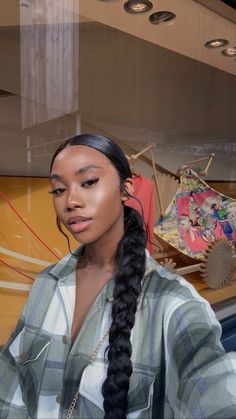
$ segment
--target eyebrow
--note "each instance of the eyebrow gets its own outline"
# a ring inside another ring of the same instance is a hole
[[[96,169],[101,169],[101,167],[96,165],[90,164],[92,165],[88,165],[81,168],[75,172],[76,175],[83,174],[89,171]],[[64,177],[59,175],[55,173],[50,176],[50,180],[62,180],[63,178]]]
[[[90,164],[92,165],[85,166],[81,168],[74,173],[78,174],[82,174],[94,169],[96,170],[97,169],[101,169],[101,167],[96,165]]]

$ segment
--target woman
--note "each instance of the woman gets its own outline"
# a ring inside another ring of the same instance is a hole
[[[127,159],[119,147],[110,140],[101,136],[81,135],[68,140],[60,146],[53,157],[50,176],[54,206],[57,214],[57,223],[61,232],[66,228],[82,245],[72,254],[40,273],[33,286],[30,296],[14,334],[2,352],[0,367],[0,418],[104,418],[108,419],[141,418],[236,418],[236,357],[225,353],[220,343],[220,327],[208,303],[200,297],[193,287],[182,278],[168,272],[145,253],[146,237],[141,217],[136,211],[125,206],[125,202],[132,194],[132,177]]]

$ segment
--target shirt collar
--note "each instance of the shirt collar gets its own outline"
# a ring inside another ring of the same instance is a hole
[[[67,279],[67,277],[74,273],[76,269],[76,266],[78,262],[79,256],[81,256],[83,252],[84,246],[85,245],[81,245],[74,251],[66,256],[55,265],[53,266],[49,272],[50,274],[51,275],[58,279],[61,279],[62,281]]]
[[[59,282],[64,282],[72,275],[74,275],[79,256],[83,254],[84,245],[80,245],[72,254],[70,254],[65,257],[55,265],[52,268],[49,273],[55,277],[61,281]],[[142,280],[142,295],[145,288],[145,280],[149,273],[156,269],[157,265],[156,261],[150,256],[148,251],[146,251],[146,259],[145,274]],[[114,279],[115,275],[113,275],[104,288],[102,294],[105,295],[106,301],[113,302],[113,294],[115,283]]]

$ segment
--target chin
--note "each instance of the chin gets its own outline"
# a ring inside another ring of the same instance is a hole
[[[78,233],[76,234],[72,234],[72,235],[74,238],[78,243],[86,245],[91,244],[97,241],[99,239],[89,236],[91,235],[89,235],[85,233]]]

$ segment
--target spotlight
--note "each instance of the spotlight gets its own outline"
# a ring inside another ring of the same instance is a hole
[[[135,14],[136,13],[143,13],[148,11],[152,9],[153,7],[152,3],[148,0],[129,0],[124,3],[124,10],[129,13]]]
[[[222,47],[228,45],[229,41],[225,39],[215,39],[208,41],[205,43],[205,47],[211,48],[215,48]]]
[[[177,16],[172,12],[168,11],[158,11],[160,12],[156,12],[150,15],[149,20],[152,24],[158,24],[171,21],[172,20]]]
[[[236,47],[229,47],[225,49],[222,52],[222,54],[228,57],[235,57],[236,55]]]

